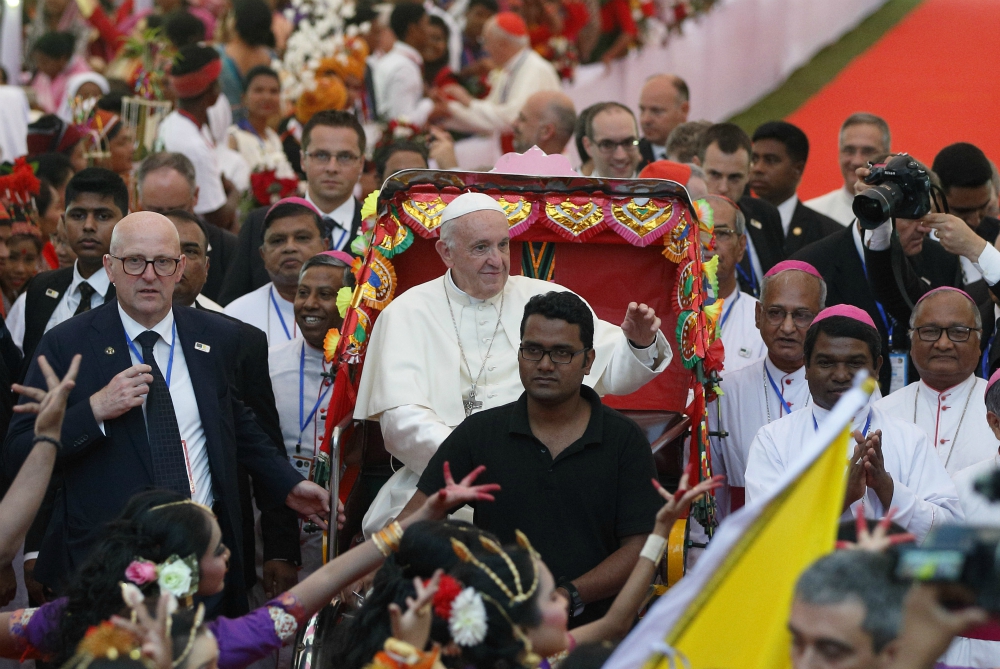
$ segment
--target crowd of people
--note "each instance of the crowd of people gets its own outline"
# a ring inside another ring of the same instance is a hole
[[[735,124],[689,120],[691,90],[670,72],[648,78],[635,100],[607,101],[579,110],[561,88],[568,63],[616,59],[637,43],[644,4],[623,0],[358,4],[332,50],[304,56],[301,38],[323,22],[262,0],[190,3],[159,0],[147,9],[88,0],[40,0],[25,31],[27,75],[1,86],[0,159],[13,163],[0,217],[0,388],[0,482],[0,603],[10,603],[20,581],[28,590],[28,606],[0,614],[0,657],[64,666],[139,669],[288,667],[294,637],[333,599],[341,605],[323,663],[350,669],[600,667],[632,627],[659,572],[674,524],[701,495],[713,495],[719,520],[774,492],[813,433],[860,373],[879,381],[871,401],[855,417],[843,510],[851,546],[822,558],[800,576],[787,622],[794,667],[997,667],[1000,663],[1000,629],[979,608],[952,609],[932,586],[913,586],[893,576],[897,543],[920,541],[949,522],[997,526],[1000,512],[976,491],[976,480],[1000,466],[1000,248],[1000,174],[981,148],[943,136],[938,155],[905,159],[932,184],[932,211],[914,220],[859,221],[852,206],[877,165],[902,154],[884,118],[862,111],[845,118],[838,136],[842,186],[806,202],[796,194],[809,158],[809,137],[789,122],[774,120],[747,132]],[[435,249],[447,271],[396,296],[374,321],[352,416],[366,446],[344,460],[362,468],[346,510],[325,489],[334,370],[326,351],[360,279],[362,203],[392,175],[407,169],[457,169],[456,142],[473,136],[522,154],[535,147],[586,177],[669,180],[681,184],[714,226],[702,252],[716,263],[724,362],[719,395],[707,410],[713,479],[661,481],[646,431],[601,398],[640,392],[675,360],[674,322],[645,303],[630,302],[617,325],[598,318],[584,299],[555,282],[518,275],[505,209],[489,194],[463,192],[442,210]]]

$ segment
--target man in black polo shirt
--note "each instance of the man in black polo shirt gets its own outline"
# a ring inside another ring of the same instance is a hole
[[[405,517],[443,485],[443,464],[448,462],[455,477],[463,477],[479,465],[485,465],[484,482],[501,484],[495,502],[475,504],[475,525],[496,534],[505,543],[513,542],[515,529],[523,530],[549,567],[569,605],[573,627],[602,617],[629,576],[662,502],[650,482],[656,476],[649,441],[634,422],[602,404],[599,396],[582,382],[593,364],[594,316],[582,299],[570,292],[551,292],[533,297],[525,306],[518,359],[520,378],[526,390],[516,402],[468,416],[442,444],[420,478],[417,491],[399,517]]]

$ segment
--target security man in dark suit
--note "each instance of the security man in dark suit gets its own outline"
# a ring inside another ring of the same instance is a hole
[[[803,247],[822,238],[843,230],[843,226],[831,218],[805,206],[795,194],[804,172],[809,150],[809,142],[804,132],[792,124],[782,121],[771,121],[761,125],[754,133],[751,157],[750,186],[757,197],[771,204],[778,209],[782,224],[785,254],[790,256]]]
[[[306,198],[321,212],[329,228],[330,250],[342,250],[350,252],[350,246],[360,230],[361,220],[360,213],[361,205],[352,194],[363,170],[366,142],[364,131],[354,114],[346,112],[328,110],[316,113],[302,129],[302,165],[307,181]],[[269,207],[261,207],[251,212],[242,223],[239,235],[239,250],[233,265],[229,268],[218,301],[224,306],[236,299],[266,284],[271,280],[266,270],[260,253],[264,232],[264,218]]]
[[[752,145],[749,137],[741,128],[731,123],[721,123],[709,127],[702,135],[698,149],[698,158],[706,176],[706,183],[709,193],[726,197],[737,202],[747,221],[748,247],[744,258],[737,267],[738,278],[741,290],[755,296],[759,296],[760,278],[772,267],[786,257],[783,248],[784,238],[780,217],[776,208],[763,200],[750,197],[747,186],[749,178]]]
[[[244,465],[266,490],[268,509],[283,503],[323,526],[329,513],[329,493],[300,477],[256,423],[252,413],[232,392],[240,354],[241,327],[220,316],[171,304],[174,286],[181,280],[186,263],[174,225],[160,214],[142,212],[125,217],[116,227],[103,267],[117,289],[117,299],[72,319],[48,332],[37,347],[60,375],[76,353],[84,355],[79,378],[69,400],[58,463],[64,477],[35,570],[35,578],[56,590],[81,565],[102,525],[116,516],[133,493],[151,487],[170,489],[214,507],[226,542],[234,555],[227,578],[225,612],[232,615],[247,610],[242,557],[242,525],[236,469],[237,463]],[[13,421],[4,447],[3,463],[8,475],[18,469],[31,449],[32,417],[19,415]],[[39,385],[43,379],[35,361],[26,376],[27,385]]]

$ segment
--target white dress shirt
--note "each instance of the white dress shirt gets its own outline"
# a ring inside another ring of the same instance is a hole
[[[783,230],[783,234],[787,239],[792,218],[796,207],[799,201],[797,195],[793,194],[790,198],[780,204],[776,207],[779,213]]]
[[[322,217],[332,222],[330,249],[349,251],[352,240],[350,235],[355,215],[356,200],[352,195],[342,204],[330,212],[324,212],[312,199],[307,189],[305,199],[320,210]]]
[[[46,324],[44,333],[72,317],[80,303],[81,296],[78,287],[86,281],[95,291],[91,298],[91,309],[104,304],[104,298],[110,286],[110,280],[105,270],[101,268],[85,280],[79,272],[79,262],[74,262],[73,277],[68,288],[61,294],[51,289],[46,292],[43,299],[58,299],[59,301]],[[25,304],[26,296],[23,292],[15,301],[6,319],[6,323],[15,344],[23,351],[23,340],[25,332]]]
[[[833,191],[805,202],[806,206],[833,219],[846,227],[856,218],[852,208],[854,198],[854,194],[845,187],[841,187]]]
[[[743,293],[737,284],[736,290],[724,298],[723,310],[720,319],[720,334],[725,350],[725,372],[730,373],[743,368],[763,357],[768,352],[755,322],[755,313],[758,300],[751,295]]]
[[[314,480],[316,462],[315,458],[325,434],[327,410],[333,381],[321,375],[328,369],[323,351],[310,346],[301,335],[291,340],[269,347],[268,364],[285,448],[288,459],[297,472],[310,481]],[[304,533],[299,535],[302,551],[302,566],[299,577],[304,578],[322,566],[322,532]],[[301,421],[306,423],[303,429]]]
[[[955,486],[920,428],[898,419],[869,402],[854,418],[851,430],[882,430],[881,444],[885,469],[892,476],[894,488],[891,506],[897,509],[894,521],[916,536],[921,542],[933,526],[962,521],[964,517]],[[802,445],[814,437],[817,423],[823,422],[829,412],[814,404],[804,411],[799,411],[761,428],[750,449],[745,478],[747,502],[762,497],[776,486],[785,471],[794,465],[802,454]],[[868,488],[863,497],[842,515],[844,520],[852,519],[861,504],[867,518],[882,518],[887,512],[873,489]],[[856,442],[850,438],[846,451],[847,458],[853,454]]]
[[[996,455],[1000,445],[987,423],[984,397],[987,382],[970,375],[964,382],[940,392],[930,387],[922,380],[910,384],[878,401],[875,405],[898,419],[917,425],[925,432],[932,447],[937,453],[949,474],[955,476],[957,472]]]
[[[208,125],[200,127],[176,110],[166,116],[158,128],[158,139],[162,142],[165,151],[181,153],[190,159],[195,168],[196,182],[199,190],[198,201],[195,207],[195,213],[202,215],[216,211],[226,204],[227,199],[222,180],[222,170],[216,148],[215,139]]]
[[[142,348],[134,339],[149,329],[160,335],[153,352],[156,363],[165,380],[170,369],[169,391],[188,465],[189,479],[193,486],[192,500],[210,507],[214,501],[211,474],[205,436],[199,409],[183,348],[179,341],[171,348],[174,338],[174,316],[172,310],[158,323],[151,328],[144,327],[129,316],[119,303],[118,308],[128,340],[134,343],[135,350],[129,345],[129,353],[133,365],[144,363],[136,353],[142,354]],[[141,407],[145,417],[146,407],[146,396]],[[171,352],[174,358],[171,366]]]
[[[419,51],[401,40],[397,40],[390,51],[380,58],[373,70],[373,82],[378,116],[386,121],[400,119],[417,126],[423,126],[434,107],[433,101],[424,97],[423,60]]]
[[[294,315],[294,303],[283,298],[271,282],[235,300],[225,307],[223,311],[226,315],[236,318],[261,330],[266,334],[269,346],[288,341],[298,336],[297,326]]]

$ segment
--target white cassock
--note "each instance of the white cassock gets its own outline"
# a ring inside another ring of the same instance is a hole
[[[932,447],[937,453],[943,465],[950,475],[954,476],[957,472],[996,455],[1000,444],[989,427],[986,418],[985,395],[986,381],[971,375],[963,382],[942,392],[938,392],[921,381],[914,382],[878,401],[875,405],[898,419],[915,424],[925,432]]]
[[[1000,503],[992,503],[985,497],[974,490],[975,481],[1000,467],[1000,457],[995,452],[992,456],[953,474],[952,477],[958,491],[966,522],[971,525],[1000,526]],[[978,669],[987,669],[1000,666],[1000,642],[956,636],[944,655],[939,659],[937,663],[952,667],[970,667]]]
[[[843,187],[839,188],[805,202],[804,205],[835,220],[845,227],[851,224],[856,218],[853,209],[854,194]]]
[[[297,338],[298,333],[294,315],[294,303],[282,297],[271,282],[238,298],[226,306],[224,310],[225,314],[258,328],[266,334],[269,346],[273,346]]]
[[[309,345],[301,335],[291,340],[268,347],[268,363],[285,449],[290,462],[297,472],[308,480],[314,480],[316,455],[325,433],[327,411],[332,382],[321,374],[328,371],[323,352]],[[322,532],[301,532],[302,566],[299,575],[300,581],[322,566]],[[258,547],[263,544],[257,519]]]
[[[724,440],[714,436],[710,438],[713,473],[726,475],[726,484],[715,492],[721,518],[728,514],[733,500],[740,506],[745,485],[744,478],[750,447],[760,428],[788,414],[786,407],[793,412],[811,404],[811,397],[803,366],[789,374],[782,372],[766,356],[734,372],[724,371],[721,386],[724,395],[708,407],[709,430],[716,433],[719,429],[719,413],[716,404],[721,408],[721,428],[729,434]]]
[[[387,451],[405,466],[385,484],[365,516],[363,527],[366,537],[396,517],[415,492],[419,477],[439,446],[465,416],[463,402],[481,368],[476,397],[484,410],[514,402],[524,391],[519,375],[517,351],[525,304],[534,295],[568,289],[550,282],[510,275],[501,293],[485,301],[470,297],[455,286],[449,271],[446,275],[410,289],[398,297],[381,313],[373,329],[358,393],[355,419],[379,420]],[[672,353],[663,332],[658,332],[654,346],[633,350],[620,328],[595,318],[594,346],[596,357],[590,374],[583,380],[600,394],[624,395],[636,391],[666,368]],[[468,370],[462,362],[458,340],[468,361]],[[461,336],[457,341],[456,324]]]
[[[964,517],[955,486],[920,428],[894,417],[871,402],[853,418],[852,431],[858,430],[867,434],[875,430],[882,430],[881,445],[886,470],[893,478],[894,490],[891,506],[897,509],[894,521],[916,536],[920,543],[934,525],[962,521]],[[815,436],[817,422],[823,421],[829,412],[813,404],[808,410],[797,412],[761,428],[751,446],[745,477],[747,501],[764,496],[779,482],[786,470],[793,466],[803,452],[803,445]],[[888,510],[883,507],[874,490],[870,489],[843,516],[844,521],[853,518],[858,504],[862,505],[867,518],[882,518]],[[851,438],[846,455],[849,459],[853,453],[856,442]]]
[[[755,322],[755,312],[758,301],[754,297],[739,290],[738,285],[734,292],[724,298],[723,311],[720,320],[720,334],[725,350],[725,372],[734,372],[761,358],[768,352]]]

